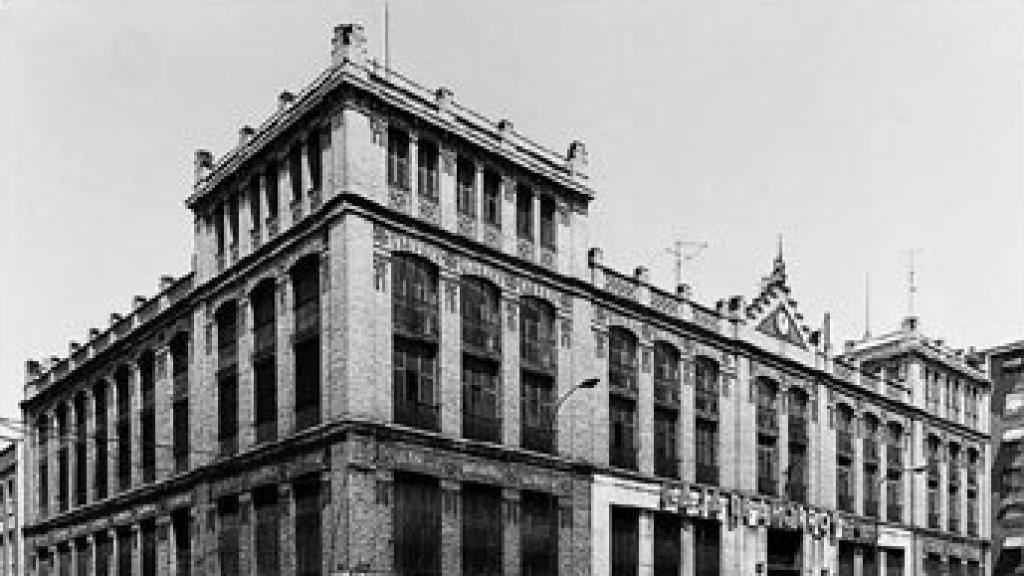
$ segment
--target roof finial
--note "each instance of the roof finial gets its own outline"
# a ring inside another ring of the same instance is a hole
[[[777,253],[776,262],[781,263],[783,262],[783,238],[781,233],[778,233],[777,238]]]
[[[772,283],[781,285],[785,285],[787,279],[783,254],[783,245],[782,234],[779,232],[777,243],[777,254],[775,259],[771,276]]]

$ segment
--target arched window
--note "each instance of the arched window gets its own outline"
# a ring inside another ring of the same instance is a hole
[[[140,415],[141,443],[142,479],[145,484],[156,480],[156,429],[155,406],[155,353],[151,350],[147,350],[139,357],[139,365],[142,399],[142,407]]]
[[[235,301],[231,300],[221,305],[215,314],[215,318],[217,334],[218,370],[235,369],[237,362],[237,306]]]
[[[294,299],[295,333],[293,342],[295,362],[295,429],[300,430],[319,424],[321,417],[321,357],[320,324],[321,307],[320,300],[320,260],[315,254],[301,259],[291,270]]]
[[[179,473],[187,470],[189,463],[189,417],[188,413],[189,391],[189,334],[185,332],[180,332],[171,339],[170,348],[173,379],[172,398],[172,454],[174,462],[174,472]]]
[[[463,437],[495,442],[501,441],[500,396],[501,334],[500,295],[498,288],[486,280],[466,276],[461,281],[461,324],[463,348],[462,363],[463,419]]]
[[[679,476],[678,432],[678,419],[680,379],[679,363],[681,358],[678,351],[672,344],[658,340],[654,345],[654,465],[655,475],[675,478]]]
[[[398,254],[392,258],[392,313],[394,333],[393,350],[393,393],[395,421],[401,424],[429,430],[439,430],[437,375],[438,332],[438,270],[432,263],[414,255]]]
[[[538,298],[524,297],[520,299],[520,353],[521,419],[521,445],[526,448],[549,453],[554,451],[553,420],[553,409],[557,360],[555,334],[555,309],[551,304]]]
[[[637,354],[637,338],[628,330],[617,326],[611,328],[608,335],[609,341],[609,388],[635,395],[638,389],[637,384],[638,369]]]

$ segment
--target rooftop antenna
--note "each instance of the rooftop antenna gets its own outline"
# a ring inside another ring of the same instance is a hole
[[[909,252],[908,279],[908,292],[907,311],[908,317],[913,318],[915,317],[915,300],[917,291],[914,255],[916,250],[912,249]]]
[[[384,0],[384,55],[385,73],[387,76],[390,72],[390,41],[389,43],[390,33],[389,0]]]
[[[871,337],[870,310],[870,272],[865,272],[865,285],[864,287],[865,291],[864,295],[865,299],[865,327],[863,339],[866,340]]]
[[[681,285],[683,280],[683,265],[697,257],[702,251],[708,248],[708,243],[704,242],[684,240],[676,240],[671,247],[665,250],[672,255],[674,259],[674,277],[676,286]]]

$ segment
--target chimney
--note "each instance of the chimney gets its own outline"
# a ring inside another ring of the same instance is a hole
[[[211,151],[200,149],[195,151],[195,179],[197,183],[207,178],[213,167],[214,160]]]
[[[98,328],[90,328],[88,332],[88,336],[89,340],[92,340],[97,338],[100,336],[101,332]]]
[[[919,319],[915,316],[908,316],[903,319],[901,326],[903,331],[909,333],[917,333],[919,329]]]
[[[79,352],[81,348],[81,344],[72,340],[69,344],[69,356],[73,356]]]
[[[685,283],[681,283],[676,286],[676,295],[684,299],[689,300],[692,298],[692,285]]]
[[[638,283],[649,284],[650,282],[650,273],[648,268],[643,266],[637,266],[634,271],[634,278]]]
[[[145,296],[136,295],[133,299],[132,304],[132,310],[136,310],[141,307],[146,303],[147,299]]]
[[[736,313],[742,310],[744,302],[743,301],[743,296],[733,296],[728,299],[728,309],[730,313]]]
[[[278,107],[279,111],[281,111],[288,107],[294,100],[296,98],[292,92],[285,90],[280,93],[278,97]]]
[[[109,318],[111,327],[112,327],[121,322],[123,319],[122,315],[118,313],[111,313]]]
[[[367,58],[367,44],[363,25],[355,23],[337,25],[334,29],[332,40],[332,65],[337,66],[349,61],[358,64],[364,64]]]
[[[498,122],[499,137],[503,140],[508,140],[511,136],[514,129],[512,121],[507,119],[503,119]]]
[[[443,113],[450,112],[450,109],[453,102],[453,91],[446,87],[439,87],[435,92],[435,103],[439,111]]]
[[[35,360],[26,360],[25,365],[25,375],[26,383],[30,383],[36,379],[41,375],[42,369],[40,363]]]
[[[588,254],[588,265],[591,267],[599,266],[603,265],[603,252],[600,248],[594,247],[589,249]]]
[[[582,174],[588,166],[588,156],[585,145],[582,141],[575,140],[570,143],[567,154],[567,166],[571,175]]]
[[[159,280],[159,291],[163,292],[169,289],[176,281],[175,277],[170,275],[162,275]]]
[[[245,146],[252,138],[256,131],[249,125],[245,125],[239,129],[239,146]]]

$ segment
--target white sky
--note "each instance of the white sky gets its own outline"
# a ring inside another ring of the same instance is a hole
[[[393,66],[428,86],[448,85],[461,103],[495,118],[509,117],[519,131],[562,152],[574,137],[586,141],[597,198],[592,207],[593,241],[615,267],[649,266],[657,283],[670,286],[673,266],[664,249],[676,238],[704,240],[712,245],[686,270],[701,300],[755,293],[758,279],[769,271],[778,233],[783,235],[793,294],[812,325],[831,310],[838,339],[860,336],[864,329],[864,277],[871,272],[871,316],[875,332],[894,327],[906,310],[907,252],[915,247],[920,288],[917,306],[925,331],[959,346],[988,346],[1024,337],[1024,195],[1021,178],[1024,52],[1024,4],[1010,0],[609,2],[391,0]],[[193,150],[205,146],[219,156],[234,145],[241,124],[259,124],[273,109],[281,89],[298,90],[328,64],[332,25],[352,20],[366,22],[375,51],[381,47],[380,2],[141,2],[33,4],[8,0],[0,10],[0,415],[15,415],[22,393],[24,359],[67,354],[68,340],[84,340],[89,327],[106,327],[109,312],[128,310],[133,294],[153,295],[160,273],[185,274],[191,257],[191,216],[182,204],[191,188]]]

